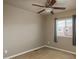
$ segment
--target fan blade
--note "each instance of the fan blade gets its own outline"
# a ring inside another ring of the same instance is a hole
[[[51,12],[52,16],[54,13],[52,10]]]
[[[38,13],[39,14],[43,12],[44,11],[46,10],[44,9],[42,10],[36,13]]]
[[[56,2],[56,0],[51,0],[51,6],[55,4]]]
[[[67,9],[64,7],[51,7],[54,9]]]
[[[44,7],[46,6],[42,6],[37,4],[32,4],[33,6]]]
[[[56,0],[47,0],[47,6],[51,6],[55,4],[56,2]]]

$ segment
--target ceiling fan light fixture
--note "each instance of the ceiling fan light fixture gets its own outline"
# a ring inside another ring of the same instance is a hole
[[[46,8],[45,11],[49,13],[53,10],[50,8]]]
[[[37,4],[31,4],[34,6],[45,8],[43,9],[36,13],[38,13],[39,14],[43,12],[54,14],[53,10],[56,9],[56,10],[59,9],[64,10],[66,8],[64,7],[58,7],[52,6],[56,3],[58,2],[56,2],[57,0],[47,0],[46,4],[44,6]],[[61,0],[58,0],[59,1]],[[62,1],[63,1],[64,0],[62,0]]]

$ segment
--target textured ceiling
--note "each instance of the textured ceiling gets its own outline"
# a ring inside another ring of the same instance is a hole
[[[34,6],[31,5],[34,3],[42,5],[45,5],[46,1],[47,0],[4,0],[4,2],[8,3],[17,7],[22,8],[29,11],[33,12],[37,12],[43,9],[43,8],[38,7]],[[54,6],[66,7],[66,9],[64,10],[59,10],[53,9],[54,13],[57,13],[69,10],[74,9],[76,9],[76,0],[57,0],[57,1]],[[42,13],[47,13],[45,12],[44,12]]]

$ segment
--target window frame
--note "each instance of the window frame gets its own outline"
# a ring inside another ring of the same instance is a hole
[[[72,43],[75,47],[76,45],[76,15],[72,15]],[[56,24],[56,20],[57,22],[58,18],[55,18],[54,23],[54,42],[58,42],[57,37],[57,33],[56,28],[57,30]]]

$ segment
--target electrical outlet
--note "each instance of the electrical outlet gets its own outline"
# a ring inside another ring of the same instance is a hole
[[[8,52],[7,50],[4,51],[6,55]]]

